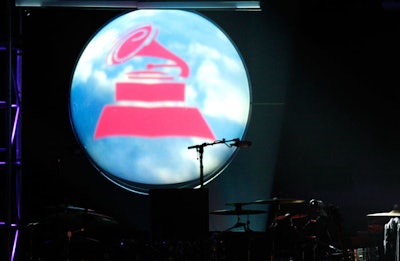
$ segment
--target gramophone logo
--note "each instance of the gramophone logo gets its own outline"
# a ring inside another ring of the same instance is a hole
[[[128,190],[145,194],[152,188],[172,188],[195,187],[199,185],[200,177],[198,154],[192,150],[188,150],[189,146],[224,139],[242,138],[245,133],[250,115],[250,85],[245,66],[235,46],[221,29],[204,17],[192,12],[177,10],[139,10],[119,16],[100,29],[88,43],[78,60],[73,74],[70,93],[70,115],[72,126],[77,138],[85,150],[90,160],[102,175],[114,183]],[[210,146],[205,149],[203,161],[204,185],[219,175],[235,155],[235,149],[224,146]]]
[[[108,57],[108,62],[111,66],[124,63],[137,56],[164,58],[166,62],[155,64],[149,62],[144,70],[131,71],[126,73],[128,79],[124,81],[117,81],[115,86],[116,90],[116,105],[106,105],[100,117],[95,133],[95,139],[111,136],[125,135],[151,137],[176,136],[190,137],[194,136],[212,140],[216,139],[212,132],[197,108],[178,106],[150,106],[159,102],[184,102],[185,83],[176,81],[175,77],[162,69],[177,68],[179,72],[179,76],[184,79],[188,78],[190,70],[186,62],[166,49],[156,41],[157,29],[153,29],[151,25],[146,25],[135,29],[130,32],[119,41],[112,50]],[[149,106],[124,105],[124,102],[142,102]],[[164,119],[168,119],[167,125]]]

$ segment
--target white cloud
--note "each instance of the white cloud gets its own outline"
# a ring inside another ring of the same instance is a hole
[[[196,102],[195,101],[198,96],[198,94],[196,90],[193,85],[187,84],[185,90],[185,103],[188,104],[192,105]]]
[[[112,86],[112,82],[108,79],[107,74],[105,71],[97,70],[96,69],[93,73],[93,77],[95,80],[97,88],[98,87],[104,88],[108,88],[111,84]]]
[[[199,57],[206,57],[209,59],[219,59],[222,57],[221,56],[220,52],[216,49],[209,46],[203,45],[197,42],[195,43],[190,44],[189,49],[190,57],[195,57],[196,59]]]
[[[249,101],[250,97],[244,97],[250,93],[246,93],[246,88],[249,82],[245,81],[247,76],[240,59],[236,59],[223,54],[215,48],[197,43],[192,43],[189,48],[190,59],[195,62],[202,59],[202,63],[198,65],[192,73],[195,73],[194,77],[197,88],[186,87],[188,92],[186,96],[190,104],[194,104],[194,100],[200,98],[199,92],[206,89],[206,95],[202,105],[202,110],[204,114],[213,117],[227,118],[241,124],[246,124],[249,111]]]
[[[75,70],[74,80],[80,81],[86,83],[92,74],[94,66],[99,63],[104,64],[105,63],[99,59],[105,59],[106,55],[110,49],[112,45],[112,39],[116,39],[118,32],[115,30],[108,30],[101,34],[98,34],[95,38],[91,40],[89,44],[85,49],[82,55],[79,59],[78,65]]]
[[[221,77],[221,68],[213,61],[207,60],[201,64],[201,65],[196,76],[197,80],[201,85],[201,89],[206,87],[207,90],[202,110],[205,114],[214,117],[218,117],[227,118],[241,124],[246,124],[247,118],[249,104],[245,104],[248,100],[243,97],[242,89],[233,81],[225,79]]]

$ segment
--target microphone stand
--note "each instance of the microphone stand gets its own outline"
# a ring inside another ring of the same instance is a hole
[[[197,152],[199,157],[200,165],[200,189],[204,189],[204,168],[203,161],[204,147],[208,146],[212,146],[218,144],[225,144],[229,147],[235,146],[238,147],[247,147],[251,145],[251,142],[243,142],[239,140],[241,139],[235,138],[237,139],[227,140],[223,139],[221,140],[217,140],[211,143],[203,143],[199,145],[189,146],[188,149],[196,149]],[[205,260],[204,251],[204,246],[202,241],[201,245],[202,251],[201,250],[202,255],[201,260]],[[237,225],[242,225],[239,221]],[[230,142],[235,142],[231,144],[227,144]]]

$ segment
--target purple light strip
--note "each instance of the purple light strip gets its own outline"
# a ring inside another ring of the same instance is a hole
[[[0,221],[0,225],[6,225],[6,222],[2,221]],[[11,227],[15,227],[18,225],[16,224],[11,224]]]
[[[21,104],[22,96],[22,53],[21,49],[18,49],[17,52],[17,59],[16,76],[17,76],[16,80],[17,84],[16,83],[17,91],[16,89],[17,97],[17,104],[19,105]]]
[[[0,105],[1,105],[3,109],[3,105],[4,107],[7,103],[4,101],[0,101]],[[18,105],[16,104],[11,104],[11,108],[18,108]]]
[[[14,161],[16,162],[13,162],[11,163],[18,166],[21,165],[21,161]],[[7,165],[7,162],[1,161],[0,160],[0,165],[3,166],[3,165]],[[1,221],[0,223],[1,225]]]
[[[16,248],[18,240],[19,232],[18,228],[15,233],[14,241],[12,250],[11,259],[9,260],[13,261],[14,260]]]
[[[15,115],[13,127],[11,139],[11,144],[14,144],[14,140],[16,131],[18,126],[19,114],[20,110],[19,106],[16,106],[17,110],[16,108],[16,113]]]

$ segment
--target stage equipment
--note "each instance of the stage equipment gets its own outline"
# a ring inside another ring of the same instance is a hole
[[[399,252],[399,237],[398,235],[399,227],[400,210],[398,210],[396,204],[393,210],[385,212],[379,212],[367,214],[366,216],[368,220],[368,228],[369,234],[373,234],[376,238],[379,234],[379,238],[383,238],[383,243],[381,240],[383,248],[382,251],[378,251],[378,247],[361,248],[355,249],[355,254],[359,254],[359,252],[370,257],[371,258],[367,260],[381,260],[378,258],[383,258],[382,260],[399,260],[400,255]],[[383,255],[383,257],[379,257],[379,254]]]
[[[219,215],[233,215],[237,216],[237,220],[236,224],[229,228],[225,230],[225,232],[237,228],[243,228],[245,232],[246,231],[251,231],[250,226],[250,222],[249,215],[262,214],[267,213],[266,211],[260,210],[244,209],[242,208],[242,204],[238,203],[235,203],[235,207],[234,209],[222,210],[217,210],[210,212],[210,214]],[[239,217],[243,215],[247,215],[247,219],[246,223],[241,222]]]
[[[252,204],[272,204],[276,205],[287,204],[297,204],[302,203],[305,201],[300,199],[282,198],[273,198],[271,199],[265,199],[257,200],[251,203]]]
[[[204,240],[208,235],[209,230],[208,203],[208,189],[154,189],[149,192],[151,211],[151,222],[152,236],[154,241],[173,240],[189,240],[193,241]]]
[[[285,213],[287,214],[277,216],[276,215],[275,220],[280,221],[280,220],[289,219],[294,220],[306,218],[309,215],[303,214],[297,214]]]
[[[274,198],[270,199],[265,199],[247,202],[225,203],[229,206],[233,206],[236,208],[233,210],[223,210],[215,211],[211,214],[230,215],[234,215],[235,213],[242,214],[256,214],[265,213],[264,211],[258,210],[246,210],[242,208],[242,206],[256,204],[271,204],[275,208],[273,211],[274,221],[282,220],[287,219],[293,220],[300,219],[307,217],[307,214],[296,214],[286,213],[282,215],[280,212],[282,204],[299,204],[305,201],[300,199],[278,198]],[[270,225],[274,227],[274,224]]]
[[[377,213],[367,214],[367,217],[381,217],[385,218],[400,217],[400,211],[398,210],[391,210],[393,211],[385,212],[381,212]]]
[[[238,218],[237,219],[236,223],[232,226],[224,230],[223,233],[231,231],[234,229],[241,228],[245,232],[253,232],[250,227],[250,215],[263,214],[268,212],[262,210],[244,209],[242,208],[242,204],[238,203],[235,203],[235,209],[219,210],[211,211],[210,214],[217,215],[234,215]],[[252,241],[249,237],[247,244],[247,260],[249,261],[251,260],[252,242]],[[242,215],[247,215],[246,222],[241,222],[241,218]]]
[[[117,248],[121,238],[119,224],[113,217],[99,213],[94,210],[70,205],[61,205],[57,206],[44,207],[41,219],[36,222],[32,222],[27,225],[24,232],[28,232],[29,243],[27,249],[30,260],[102,260],[105,254],[111,255],[111,252],[105,253],[113,248]]]
[[[237,139],[228,140],[222,139],[224,140],[218,140],[211,143],[203,143],[199,145],[189,146],[188,149],[196,149],[198,156],[200,164],[200,188],[204,188],[204,168],[203,161],[204,147],[211,146],[218,144],[224,144],[228,146],[229,147],[235,146],[236,147],[243,148],[247,148],[251,146],[251,142],[249,141],[241,141],[240,139],[236,138]]]
[[[6,29],[6,38],[2,38],[0,42],[0,59],[3,76],[2,80],[0,100],[0,114],[2,133],[0,140],[0,190],[2,194],[0,206],[0,260],[13,260],[17,257],[16,252],[19,239],[21,212],[21,203],[22,151],[21,127],[22,83],[22,48],[16,43],[17,35],[21,35],[20,31],[21,27],[18,23],[14,24],[17,20],[18,15],[13,9],[13,1],[3,1],[2,9],[4,29]],[[17,32],[13,30],[19,28]]]
[[[299,231],[293,222],[296,219],[300,219],[304,216],[305,217],[307,215],[299,214],[292,214],[292,210],[285,209],[286,213],[282,211],[282,205],[300,204],[305,202],[301,199],[287,198],[281,198],[275,197],[270,199],[262,199],[251,202],[251,204],[267,204],[271,205],[271,209],[270,207],[272,221],[267,230],[269,234],[270,240],[270,256],[271,260],[275,260],[277,258],[290,258],[295,260],[298,258],[299,254],[298,246],[300,242],[300,235]]]
[[[118,1],[80,0],[73,1],[59,0],[50,1],[42,0],[16,0],[16,6],[21,7],[68,7],[89,8],[93,9],[98,8],[105,9],[103,8],[122,9],[180,9],[203,10],[233,11],[262,11],[261,1],[149,1],[132,1],[122,0]]]
[[[262,199],[250,202],[238,203],[229,203],[235,205],[267,204],[271,205],[270,212],[271,224],[268,226],[267,231],[271,260],[305,260],[309,261],[326,260],[338,260],[345,257],[345,253],[342,249],[341,226],[336,207],[331,206],[327,206],[320,200],[313,199],[306,205],[300,205],[306,200],[293,198],[279,198],[275,197],[270,199]],[[295,204],[305,209],[294,208]]]
[[[340,214],[335,206],[330,205],[326,205],[320,200],[313,199],[303,205],[306,200],[294,198],[281,198],[276,197],[269,199],[262,199],[253,201],[228,203],[225,205],[234,206],[234,209],[220,210],[210,212],[210,214],[221,215],[238,215],[238,223],[228,229],[244,227],[246,231],[246,224],[239,221],[239,215],[250,215],[263,213],[263,211],[243,208],[243,206],[266,204],[271,205],[269,210],[271,222],[267,229],[268,254],[271,260],[301,260],[308,261],[331,260],[345,260],[351,254],[344,250],[343,243],[341,221]]]
[[[400,219],[400,211],[396,209],[389,211],[385,212],[381,212],[371,213],[366,215],[368,223],[368,227],[369,231],[379,233],[383,233],[384,228],[385,224],[389,222],[391,218],[394,218],[399,217]]]
[[[45,223],[53,223],[54,225],[58,225],[63,226],[69,230],[73,230],[82,229],[86,232],[90,226],[91,227],[112,224],[117,226],[118,222],[110,216],[98,213],[92,209],[85,208],[69,205],[59,205],[61,206],[46,207],[46,212],[49,213],[45,215]]]

